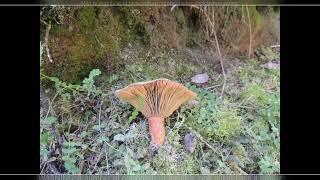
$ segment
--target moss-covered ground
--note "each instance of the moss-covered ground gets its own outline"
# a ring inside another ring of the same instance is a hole
[[[264,47],[265,55],[250,60],[244,59],[234,64],[229,64],[225,94],[222,100],[220,97],[221,85],[222,77],[212,68],[205,68],[198,64],[186,60],[185,53],[177,51],[171,51],[158,54],[152,57],[142,51],[133,53],[124,67],[127,71],[122,70],[109,75],[103,72],[95,77],[90,77],[79,86],[64,84],[58,80],[56,87],[43,90],[43,104],[40,110],[41,126],[41,156],[43,173],[50,173],[50,164],[55,165],[60,173],[109,174],[196,174],[221,173],[225,174],[252,173],[279,173],[279,156],[280,92],[279,69],[265,69],[259,66],[272,58],[279,60],[278,52]],[[114,96],[114,91],[131,83],[154,79],[163,77],[180,82],[198,94],[197,99],[191,103],[186,103],[169,118],[166,123],[166,130],[167,134],[165,144],[156,151],[149,148],[150,140],[147,120],[129,104],[120,101]],[[194,132],[197,136],[196,150],[192,153],[188,153],[183,143],[183,136],[189,132]],[[191,83],[191,77],[202,72],[208,72],[210,79],[206,85],[199,85]]]

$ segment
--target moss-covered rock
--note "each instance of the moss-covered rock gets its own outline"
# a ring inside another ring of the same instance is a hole
[[[120,61],[118,56],[120,51],[129,46],[149,49],[154,53],[164,50],[175,49],[216,47],[210,42],[214,41],[209,24],[205,16],[196,9],[187,7],[176,7],[171,11],[170,7],[97,7],[89,6],[85,7],[63,8],[60,6],[53,17],[49,40],[49,47],[54,63],[44,62],[44,73],[50,76],[56,76],[65,81],[74,83],[78,83],[85,74],[89,73],[91,68],[99,68],[111,75],[114,70],[123,67],[124,62]],[[245,6],[214,7],[216,29],[222,54],[243,53],[248,51],[250,35],[249,32],[247,11]],[[274,23],[274,21],[265,21],[266,9],[253,6],[248,7],[252,31],[251,35],[253,39],[252,44],[252,49],[264,43],[268,43],[276,33],[265,33],[269,31],[277,31],[271,28],[270,22]],[[189,73],[189,67],[183,63],[173,70],[177,72],[178,76],[182,76]],[[165,65],[170,65],[170,58],[162,58],[160,64]],[[214,13],[209,7],[207,13]],[[56,23],[57,19],[61,23]]]
[[[150,35],[146,28],[146,23],[143,19],[143,17],[139,8],[133,7],[116,7],[113,11],[122,27],[121,32],[121,42],[125,47],[128,43],[133,44],[137,44],[148,45],[150,40]]]
[[[52,52],[52,56],[55,61],[54,63],[45,63],[44,68],[46,73],[51,76],[56,76],[67,82],[75,83],[79,83],[84,76],[89,73],[92,68],[97,67],[108,70],[112,70],[115,64],[120,47],[120,43],[119,39],[121,26],[118,24],[118,20],[114,18],[109,8],[97,9],[93,7],[85,7],[74,10],[74,14],[75,19],[68,24],[53,24],[51,33],[49,46]],[[112,68],[108,67],[112,64]]]

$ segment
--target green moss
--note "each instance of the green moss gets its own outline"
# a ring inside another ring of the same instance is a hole
[[[115,10],[115,14],[117,14],[118,19],[121,24],[121,43],[122,45],[126,45],[128,43],[132,43],[134,44],[141,43],[144,45],[148,45],[150,41],[150,33],[147,31],[145,22],[140,14],[141,13],[139,9],[138,8],[126,7],[118,7],[113,10]]]
[[[89,31],[94,29],[95,27],[96,29],[96,8],[92,6],[86,6],[88,7],[81,8],[78,13],[77,16],[80,24],[84,29]]]
[[[55,23],[51,25],[51,28],[50,33],[54,35],[57,35],[66,34],[67,32],[66,28],[63,26]]]
[[[185,15],[182,9],[183,8],[176,8],[174,12],[173,10],[173,13],[176,19],[177,26],[176,30],[178,35],[177,37],[179,42],[179,45],[185,46],[187,42],[188,36],[188,29]]]
[[[260,85],[255,83],[251,83],[247,85],[246,90],[243,95],[244,99],[249,99],[251,96],[252,101],[257,105],[259,106],[264,105],[267,103],[268,103],[269,96],[268,95],[264,88]]]
[[[56,51],[58,51],[59,60],[60,62],[55,64],[52,75],[56,76],[68,82],[75,83],[79,83],[82,78],[93,68],[98,67],[110,67],[115,70],[117,69],[117,57],[120,47],[120,26],[117,19],[116,20],[108,8],[101,9],[98,11],[93,7],[86,7],[78,10],[77,13],[77,19],[69,23],[74,27],[70,32],[67,25],[59,24],[54,24],[53,29],[52,38],[56,38],[58,42],[61,42],[64,47],[56,46]],[[111,73],[113,72],[109,71],[107,72]]]
[[[197,174],[199,165],[197,161],[197,157],[192,154],[187,153],[180,141],[181,141],[182,137],[180,135],[177,131],[173,131],[171,134],[166,137],[167,141],[157,152],[152,160],[152,165],[159,174]]]
[[[268,130],[268,123],[261,117],[257,118],[256,118],[252,124],[252,125],[251,129],[255,132],[267,132]]]
[[[199,164],[197,162],[198,160],[196,159],[198,158],[192,155],[188,155],[187,157],[186,155],[185,162],[186,169],[188,174],[197,174],[199,173],[198,168],[199,170]]]
[[[140,22],[136,24],[135,29],[135,33],[137,34],[138,40],[142,42],[144,45],[148,45],[148,44],[150,40],[150,35],[148,31],[147,31],[144,23]]]
[[[120,29],[120,25],[119,25],[117,20],[112,17],[109,17],[108,22],[106,25],[101,25],[99,29],[98,27],[95,32],[95,36],[93,37],[92,37],[95,44],[95,48],[96,58],[101,58],[107,54],[113,56],[114,56],[119,53],[120,47],[120,41],[119,37],[121,34]]]
[[[240,116],[238,115],[236,111],[226,106],[226,104],[231,104],[227,100],[221,101],[216,94],[206,90],[203,90],[194,86],[187,85],[188,88],[198,94],[197,100],[200,102],[199,106],[186,112],[186,118],[187,116],[186,122],[188,126],[192,128],[196,131],[200,133],[201,135],[207,139],[214,139],[222,141],[230,141],[234,137],[238,135],[241,129],[241,124],[242,120]]]
[[[232,137],[236,135],[240,132],[241,126],[241,117],[236,114],[236,112],[232,111],[218,111],[213,118],[215,119],[216,123],[216,128],[214,131],[215,136],[219,138],[228,140]]]
[[[262,23],[262,18],[260,14],[257,10],[255,6],[252,6],[248,7],[248,8],[250,16],[250,21],[252,28],[257,28],[261,27]]]
[[[234,156],[235,154],[243,163],[246,159],[247,155],[247,153],[243,145],[242,144],[238,144],[234,147],[233,152]]]

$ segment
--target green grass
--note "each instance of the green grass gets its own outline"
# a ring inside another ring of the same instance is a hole
[[[259,59],[245,60],[229,68],[230,73],[228,77],[224,99],[220,98],[220,86],[209,89],[205,88],[221,83],[221,78],[211,78],[217,77],[218,73],[207,67],[210,78],[208,85],[198,86],[190,83],[191,76],[204,71],[203,66],[185,61],[181,54],[171,51],[150,56],[141,52],[127,63],[125,70],[120,70],[111,75],[96,69],[92,70],[82,82],[77,85],[66,83],[54,77],[49,77],[42,73],[42,81],[51,82],[55,85],[51,88],[47,87],[53,95],[48,95],[50,100],[50,107],[41,106],[40,112],[41,134],[40,152],[42,173],[49,173],[48,162],[56,166],[60,173],[70,174],[205,174],[220,173],[224,174],[279,173],[280,139],[279,135],[280,125],[280,71],[263,69],[259,65],[266,62],[267,57],[277,58],[279,54],[264,47],[265,56]],[[114,96],[114,91],[134,82],[156,79],[163,77],[182,82],[187,87],[198,94],[196,100],[197,104],[186,103],[171,116],[166,123],[166,142],[158,151],[153,152],[149,146],[151,140],[148,129],[148,124],[143,115],[127,103],[122,102]],[[187,152],[182,142],[185,134],[191,131],[197,134],[197,144],[196,149],[192,154]]]

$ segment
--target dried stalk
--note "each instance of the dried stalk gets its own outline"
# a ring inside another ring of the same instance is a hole
[[[207,20],[212,28],[212,33],[213,33],[216,45],[216,48],[218,52],[220,64],[222,70],[223,78],[224,76],[223,84],[221,92],[221,96],[220,97],[222,98],[224,94],[224,92],[226,81],[226,76],[225,72],[222,58],[220,49],[218,40],[215,29],[214,22],[214,7],[212,7],[212,19],[211,21],[210,17],[206,11],[205,11],[199,7],[192,5],[190,6],[193,7],[199,10],[207,19]]]
[[[252,42],[252,32],[251,27],[250,16],[248,7],[246,4],[246,8],[248,19],[249,32],[250,34],[249,47],[248,58],[250,59],[251,54]]]
[[[47,27],[45,37],[45,49],[46,47],[47,56],[50,62],[53,62],[52,57],[51,57],[49,48],[48,44],[49,34],[51,27],[51,22],[48,23],[42,20],[40,21],[43,22]]]
[[[280,45],[271,45],[270,48],[280,48]]]

